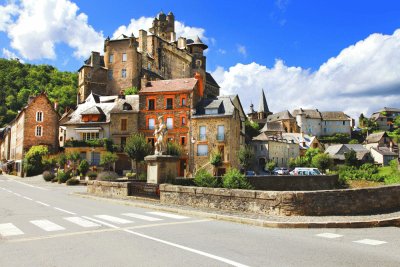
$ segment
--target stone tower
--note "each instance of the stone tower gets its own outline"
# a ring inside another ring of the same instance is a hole
[[[169,42],[173,42],[176,40],[175,25],[175,19],[174,14],[170,11],[167,16],[161,11],[153,21],[152,27],[149,30],[149,32],[156,35]]]
[[[258,119],[264,119],[268,117],[268,115],[270,115],[273,113],[269,110],[268,106],[264,92],[263,88],[261,91],[261,95],[259,104],[258,113]]]

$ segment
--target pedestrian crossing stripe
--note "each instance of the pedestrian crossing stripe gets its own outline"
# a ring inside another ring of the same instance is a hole
[[[108,221],[113,223],[120,224],[125,224],[132,223],[134,222],[126,219],[125,219],[117,217],[106,215],[94,215],[94,217]]]
[[[48,220],[32,220],[34,221],[29,221],[33,224],[46,231],[56,231],[65,230],[65,228],[52,222]]]
[[[101,225],[85,219],[80,217],[66,217],[64,219],[70,222],[78,225],[85,228],[96,227],[100,227]]]
[[[377,245],[381,245],[386,243],[388,242],[378,240],[368,239],[364,239],[360,240],[354,241],[352,242],[357,243],[363,244],[376,246]]]
[[[6,237],[7,236],[12,236],[21,235],[25,233],[23,232],[14,225],[11,223],[7,223],[3,224],[0,224],[0,236]]]
[[[320,233],[322,234],[318,234],[315,236],[322,237],[332,239],[342,237],[343,235],[331,233]]]
[[[158,216],[170,218],[175,219],[187,219],[188,217],[180,215],[173,214],[169,213],[159,212],[147,212],[147,214],[150,214]]]
[[[161,221],[164,219],[152,217],[144,215],[132,213],[123,213],[122,215],[130,217],[139,219],[147,221],[152,221],[150,222],[157,221]]]

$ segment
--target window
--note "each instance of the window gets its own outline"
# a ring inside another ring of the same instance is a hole
[[[122,69],[121,77],[124,78],[126,78],[126,69]]]
[[[42,136],[43,132],[42,131],[42,126],[36,126],[35,135],[38,136]]]
[[[148,129],[150,130],[154,130],[155,128],[155,120],[154,118],[150,118],[149,120],[148,118]]]
[[[197,145],[197,156],[207,156],[208,154],[208,145]]]
[[[127,119],[121,119],[121,131],[126,131],[127,129]]]
[[[100,153],[96,152],[92,152],[92,157],[91,164],[93,165],[97,165],[95,166],[99,165],[100,161]]]
[[[60,143],[61,142],[63,141],[63,137],[61,135],[59,138]]]
[[[345,121],[343,121],[343,125],[345,125]]]
[[[186,125],[186,117],[182,116],[184,117],[181,117],[181,124],[182,126]]]
[[[185,136],[181,136],[180,140],[180,144],[183,145],[187,144],[186,143],[186,139]]]
[[[199,129],[199,134],[200,132],[199,136],[199,140],[201,141],[206,140],[206,126],[200,126]]]
[[[80,159],[82,160],[86,160],[86,152],[80,152]]]
[[[155,99],[149,99],[148,102],[148,110],[155,110]]]
[[[149,61],[148,66],[148,70],[151,70],[151,63]]]
[[[205,110],[205,114],[208,115],[218,114],[218,109],[217,108],[213,108],[211,109],[207,109]]]
[[[186,104],[186,98],[182,97],[184,98],[181,98],[181,106],[185,106]]]
[[[167,98],[166,101],[166,109],[173,109],[173,99],[171,98]]]
[[[111,70],[108,70],[108,80],[113,80],[113,70],[109,69]]]
[[[128,54],[124,53],[122,55],[122,62],[126,62],[127,60],[127,55]]]
[[[223,141],[225,136],[224,135],[224,125],[219,125],[217,129],[217,140],[219,141]]]
[[[114,55],[112,54],[110,54],[109,57],[109,63],[113,63],[114,59]]]
[[[82,140],[90,140],[99,139],[99,132],[90,132],[86,133],[82,133]]]
[[[43,120],[43,112],[42,111],[38,111],[36,114],[36,121],[38,122],[42,122]]]
[[[166,123],[167,125],[167,129],[172,129],[173,127],[173,118],[167,118]]]

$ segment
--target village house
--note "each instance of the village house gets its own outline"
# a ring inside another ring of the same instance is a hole
[[[57,112],[45,93],[40,93],[38,96],[29,98],[28,103],[18,114],[16,118],[11,122],[4,129],[0,131],[0,161],[3,162],[3,167],[15,172],[20,176],[24,176],[23,165],[23,161],[25,154],[32,146],[39,145],[44,145],[48,147],[49,151],[54,153],[58,151],[58,123],[59,117]]]
[[[220,96],[216,98],[203,98],[197,105],[194,112],[191,117],[191,128],[193,132],[190,141],[192,147],[191,152],[194,162],[194,170],[206,169],[208,172],[213,173],[213,167],[210,162],[210,158],[213,154],[220,153],[222,160],[222,164],[215,170],[215,174],[219,176],[225,174],[226,170],[230,168],[240,168],[237,154],[240,149],[245,144],[245,130],[244,123],[246,118],[238,96]]]
[[[119,158],[115,165],[115,172],[122,174],[124,171],[132,169],[131,161],[123,151],[127,139],[132,133],[137,132],[139,99],[138,95],[101,96],[91,93],[83,103],[79,104],[74,111],[69,111],[60,119],[60,140],[64,140],[65,153],[76,152],[80,153],[82,159],[87,160],[91,166],[99,166],[101,155],[108,150],[116,150]]]
[[[324,151],[324,146],[321,144],[316,136],[312,136],[302,133],[282,133],[281,137],[289,142],[293,142],[299,145],[300,152],[300,156],[304,156],[307,150],[311,148],[318,149],[322,152]]]
[[[380,164],[384,166],[388,165],[391,160],[395,159],[399,160],[399,149],[397,144],[388,136],[386,132],[379,132],[368,135],[364,143],[365,147],[370,150],[371,154],[374,159],[375,163]]]
[[[400,115],[400,109],[396,108],[394,108],[384,107],[384,108],[378,111],[373,113],[371,116],[371,120],[377,123],[379,129],[384,131],[393,129],[393,123],[396,117]]]
[[[363,163],[370,162],[374,161],[371,155],[370,150],[361,144],[335,144],[327,147],[325,151],[334,161],[337,164],[343,164],[345,161],[345,154],[350,152],[352,150],[356,152],[356,156],[359,161]]]

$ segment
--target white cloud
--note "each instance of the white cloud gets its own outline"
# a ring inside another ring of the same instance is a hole
[[[247,51],[245,46],[243,45],[238,44],[237,47],[237,52],[241,54],[245,57],[247,56]]]
[[[11,3],[12,4],[10,4],[3,6],[0,5],[0,31],[5,31],[9,25],[12,21],[13,16],[17,14],[18,9],[17,6]]]
[[[400,74],[398,62],[400,61],[400,28],[391,35],[373,34],[356,44],[342,50],[338,56],[329,59],[316,71],[295,67],[288,66],[281,60],[276,60],[275,65],[271,68],[256,63],[246,64],[237,64],[226,70],[219,67],[212,73],[220,85],[222,94],[239,94],[244,108],[247,110],[251,102],[258,103],[260,91],[264,87],[271,111],[278,112],[285,109],[306,108],[317,108],[321,110],[342,110],[357,119],[360,113],[369,114],[383,107],[400,107]]]
[[[83,58],[89,55],[91,51],[95,50],[100,51],[103,43],[103,36],[102,32],[97,32],[93,27],[88,24],[88,18],[86,14],[80,13],[77,5],[69,0],[22,0],[17,3],[0,6],[4,10],[12,10],[13,17],[9,16],[5,23],[0,22],[0,30],[5,31],[10,39],[12,48],[19,52],[23,58],[30,59],[56,59],[56,54],[55,49],[57,44],[64,43],[74,49],[74,56],[77,58]],[[5,25],[2,29],[1,25]]]
[[[23,62],[24,64],[24,61],[19,59],[20,57],[15,53],[5,48],[3,48],[2,51],[2,56],[7,59],[16,59],[18,58],[22,64]]]
[[[113,34],[113,38],[118,38],[121,34],[130,35],[133,33],[137,38],[140,29],[144,29],[144,30],[148,31],[148,29],[152,27],[152,23],[154,19],[153,17],[141,17],[138,19],[131,19],[130,23],[126,26],[127,25],[121,25]],[[209,40],[205,35],[205,29],[196,27],[191,27],[186,25],[182,22],[178,21],[175,21],[175,30],[177,38],[181,36],[191,38],[198,36],[202,39],[203,42],[208,42]],[[215,43],[215,39],[211,38],[210,41]]]

